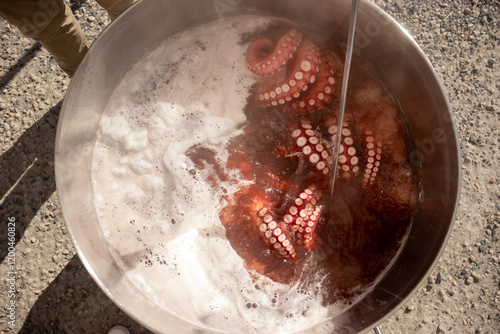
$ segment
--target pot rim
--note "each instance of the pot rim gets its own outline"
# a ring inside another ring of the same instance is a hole
[[[126,305],[109,289],[95,270],[88,256],[82,248],[75,230],[70,222],[65,201],[65,196],[62,190],[63,179],[60,168],[61,162],[60,150],[64,144],[61,136],[62,128],[65,123],[65,110],[69,109],[70,100],[78,81],[84,80],[86,73],[85,67],[98,50],[102,41],[102,37],[119,27],[120,23],[128,18],[133,12],[137,6],[142,6],[145,2],[139,1],[130,7],[119,17],[108,25],[101,33],[83,59],[82,64],[76,72],[67,89],[66,96],[62,105],[57,128],[55,156],[55,171],[57,191],[61,205],[61,210],[72,241],[80,259],[92,278],[106,295],[125,313],[143,326],[152,331],[158,330],[136,316],[131,305]],[[462,169],[461,152],[456,121],[455,121],[449,99],[442,83],[429,59],[407,30],[388,14],[373,3],[362,0],[360,6],[368,6],[368,10],[373,10],[386,19],[403,33],[424,62],[440,88],[440,93],[446,101],[447,109],[451,119],[454,137],[449,139],[456,143],[457,154],[455,158],[458,163],[458,171],[456,187],[453,191],[456,196],[451,220],[444,239],[441,244],[432,263],[428,263],[428,269],[407,295],[399,301],[396,307],[366,327],[361,333],[367,333],[385,321],[409,301],[424,284],[428,277],[435,268],[444,251],[452,231],[457,214],[460,196],[462,179]],[[204,327],[203,331],[214,332]]]

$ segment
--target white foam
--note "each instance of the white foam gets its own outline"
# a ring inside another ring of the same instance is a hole
[[[231,247],[224,235],[224,229],[219,219],[219,212],[221,208],[220,194],[204,181],[211,167],[192,175],[193,163],[185,154],[190,147],[201,145],[218,151],[217,158],[221,161],[227,160],[227,152],[221,149],[228,140],[240,133],[239,126],[245,119],[243,109],[255,78],[246,67],[244,57],[247,45],[240,44],[240,33],[254,30],[270,23],[267,19],[252,17],[238,18],[219,21],[178,34],[140,61],[128,72],[112,96],[103,116],[93,158],[93,176],[96,207],[103,231],[118,262],[133,282],[156,304],[195,324],[230,332],[270,333],[281,327],[281,332],[292,332],[308,328],[326,319],[332,312],[323,306],[317,291],[322,278],[307,291],[300,291],[298,287],[279,284],[257,274],[250,275],[243,261]],[[226,184],[229,194],[238,190]]]

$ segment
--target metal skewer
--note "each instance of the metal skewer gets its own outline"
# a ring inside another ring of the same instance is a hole
[[[333,158],[331,184],[331,190],[330,194],[332,198],[336,176],[338,160],[340,151],[339,147],[341,143],[343,122],[344,118],[347,94],[348,82],[350,71],[352,56],[357,16],[359,5],[359,0],[352,0],[352,4],[350,18],[346,52],[343,75],[343,79],[341,91],[341,97],[339,115],[338,119],[336,141],[333,150]],[[382,334],[378,326],[373,329],[376,334]]]
[[[338,161],[342,134],[342,129],[344,117],[346,102],[348,82],[351,64],[356,22],[359,5],[359,0],[352,0],[352,5],[351,10],[346,52],[341,93],[340,109],[339,114],[337,128],[337,133],[335,145],[333,149],[333,158],[331,178],[331,189],[330,194],[333,198],[333,193],[337,170]]]
[[[336,141],[333,150],[333,158],[331,184],[331,190],[330,194],[332,198],[336,176],[338,160],[340,151],[339,147],[341,143],[343,122],[344,118],[347,94],[348,82],[350,71],[352,56],[357,16],[359,5],[359,0],[352,0],[352,4],[350,16],[350,20],[347,43],[343,75],[343,79],[341,91],[341,97],[339,115],[338,119]],[[378,326],[373,329],[376,334],[382,334],[380,329]]]

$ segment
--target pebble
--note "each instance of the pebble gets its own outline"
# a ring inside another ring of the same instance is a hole
[[[436,281],[434,282],[437,284],[441,284],[444,280],[445,282],[445,280],[444,276],[442,272],[439,272],[436,277]]]
[[[445,292],[444,294],[443,290],[440,289],[438,292],[438,296],[441,302],[444,302],[445,300]]]
[[[405,313],[409,313],[413,311],[415,308],[413,305],[408,305],[407,307],[406,305],[405,312]]]

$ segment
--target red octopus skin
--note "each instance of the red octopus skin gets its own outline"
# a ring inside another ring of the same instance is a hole
[[[236,170],[247,180],[255,181],[248,189],[240,192],[227,208],[228,215],[221,214],[221,221],[231,227],[232,241],[241,246],[243,257],[250,268],[275,271],[274,264],[299,263],[305,254],[304,250],[313,251],[317,237],[316,230],[320,221],[326,217],[337,218],[320,204],[320,196],[326,194],[325,187],[332,168],[331,148],[339,150],[339,160],[336,166],[342,187],[362,187],[361,199],[369,203],[370,207],[393,219],[405,219],[413,206],[415,188],[411,166],[399,166],[406,160],[406,146],[391,143],[405,142],[400,137],[395,119],[398,110],[383,101],[349,110],[342,128],[340,148],[333,147],[337,141],[337,119],[333,116],[335,108],[324,108],[326,104],[331,103],[337,85],[336,74],[329,60],[335,61],[335,56],[328,56],[296,30],[289,30],[276,44],[271,39],[261,38],[251,43],[246,55],[247,65],[252,72],[263,77],[253,88],[254,94],[249,116],[259,117],[260,108],[277,107],[269,110],[269,115],[260,119],[252,130],[264,128],[273,121],[284,121],[279,128],[270,126],[271,132],[280,134],[268,137],[262,145],[263,149],[248,152],[237,144],[228,148],[229,155],[226,167],[231,170]],[[259,234],[267,246],[259,244],[254,248],[254,239]],[[324,241],[328,238],[329,229],[319,227]],[[261,156],[262,151],[276,155],[275,159]],[[240,219],[246,225],[233,228],[233,220],[238,223]],[[250,132],[251,139],[244,142],[244,148],[256,137]],[[292,164],[282,158],[300,158]],[[270,266],[259,254],[265,254],[265,259],[272,259]],[[244,238],[249,231],[252,237]],[[311,185],[303,189],[307,181]],[[383,158],[383,169],[379,170]],[[282,260],[277,262],[274,255]],[[399,165],[394,173],[394,165]]]
[[[304,219],[311,215],[317,206],[317,201],[319,200],[319,196],[314,186],[309,186],[294,200],[294,204],[288,209],[286,214],[282,217],[285,223],[292,226],[292,230],[296,232],[301,225],[301,220],[296,221],[301,218]]]
[[[365,133],[365,141],[366,149],[364,161],[365,163],[365,169],[364,174],[363,183],[364,187],[373,185],[379,169],[382,152],[382,146],[380,142],[376,140],[372,131],[368,130]]]
[[[358,152],[354,146],[354,141],[352,133],[348,123],[344,121],[342,129],[342,137],[339,152],[338,165],[339,171],[338,175],[343,177],[345,179],[349,179],[353,177],[358,176],[360,171],[360,160],[358,156]],[[338,129],[336,124],[336,120],[333,120],[334,124],[328,128],[328,132],[331,136],[332,143],[336,143],[337,138],[336,138]]]
[[[265,165],[264,170],[264,174],[262,178],[263,182],[270,188],[274,189],[278,189],[282,191],[287,191],[291,186],[289,183],[282,179],[268,168]]]
[[[290,104],[295,113],[304,113],[316,110],[320,110],[330,101],[331,97],[335,92],[336,79],[335,78],[335,73],[328,59],[325,55],[321,55],[321,62],[315,83],[309,87],[309,89],[304,92],[301,97],[295,100]]]
[[[312,165],[314,166],[316,170],[325,175],[329,173],[330,169],[329,165],[331,164],[330,159],[331,159],[328,151],[321,142],[316,133],[312,128],[312,126],[306,122],[301,122],[300,126],[293,130],[291,136],[295,141],[296,149],[304,154]]]
[[[330,173],[332,166],[332,158],[328,149],[335,143],[338,129],[335,117],[329,119],[315,130],[311,124],[310,114],[301,118],[302,114],[320,110],[332,100],[337,84],[335,72],[328,59],[311,40],[303,38],[302,34],[293,28],[285,34],[275,44],[270,38],[261,38],[251,43],[246,54],[247,65],[252,72],[260,76],[269,78],[257,84],[255,88],[257,104],[260,108],[283,106],[282,112],[294,112],[299,119],[298,124],[292,126],[290,136],[294,143],[283,152],[281,147],[276,147],[276,154],[288,157],[305,155],[310,164],[309,168],[317,173],[312,182],[320,182]],[[255,180],[259,190],[251,198],[252,204],[250,217],[255,222],[262,238],[276,256],[287,259],[294,259],[297,254],[295,247],[301,246],[308,250],[312,250],[316,239],[316,229],[321,218],[322,207],[319,203],[320,193],[317,187],[312,184],[300,193],[288,208],[283,207],[285,194],[296,193],[298,186],[288,183],[286,177],[282,179],[266,166],[260,164],[255,172],[245,153],[236,149],[229,157],[227,167],[239,169],[246,178]],[[351,121],[348,117],[343,125],[341,143],[339,148],[338,176],[348,181],[356,178],[369,193],[380,183],[377,176],[382,157],[382,138],[378,138],[378,129],[362,126],[352,127]],[[322,138],[321,132],[327,129],[328,137]],[[283,70],[284,74],[274,75]]]
[[[355,137],[349,125],[348,121],[344,121],[342,131],[342,136],[339,154],[338,169],[340,176],[347,180],[351,179],[359,175],[363,175],[363,186],[365,187],[373,185],[380,167],[382,156],[382,145],[375,134],[372,130],[363,130],[360,139],[359,134]],[[336,143],[337,129],[337,121],[335,117],[328,121],[329,125],[328,132],[331,136],[332,143]],[[361,152],[356,149],[356,146],[360,148]]]
[[[316,77],[320,69],[320,51],[311,41],[306,39],[300,45],[295,55],[289,63],[285,78],[278,83],[271,86],[265,86],[258,94],[259,106],[266,107],[282,105],[300,97],[303,91],[305,91],[316,81]]]
[[[293,241],[291,239],[294,233],[289,231],[289,226],[279,220],[275,219],[271,210],[264,206],[264,205],[261,201],[257,201],[255,209],[257,216],[256,222],[264,240],[270,247],[273,252],[279,257],[288,258],[295,258],[296,254]]]
[[[270,38],[261,38],[252,42],[247,50],[246,57],[247,64],[250,70],[254,73],[261,76],[267,76],[275,73],[281,70],[294,55],[302,41],[302,34],[296,30],[292,29],[282,36],[276,44]],[[269,51],[266,55],[262,55],[267,51]]]
[[[261,76],[266,77],[286,68],[286,73],[283,79],[277,83],[270,79],[267,83],[261,83],[256,92],[259,107],[270,107],[288,104],[295,113],[303,113],[322,109],[330,100],[335,91],[336,80],[334,71],[328,59],[311,40],[307,39],[302,40],[303,35],[293,28],[279,39],[275,45],[270,38],[261,38],[251,43],[246,54],[247,65],[252,72]],[[267,55],[262,55],[270,49]]]
[[[294,200],[294,204],[288,209],[282,220],[276,218],[274,213],[263,202],[257,199],[255,209],[257,216],[256,222],[263,238],[277,256],[285,258],[295,258],[296,252],[293,240],[297,237],[297,244],[303,245],[306,249],[311,250],[316,238],[315,230],[320,218],[322,208],[318,205],[319,195],[315,186],[312,185],[307,188]]]
[[[306,249],[311,250],[313,244],[316,238],[315,230],[320,218],[321,212],[321,207],[317,204],[320,197],[315,186],[313,184],[307,188],[295,199],[294,203],[283,217],[283,221],[292,227],[292,231],[296,232],[298,239],[297,243],[306,247]]]
[[[315,207],[311,214],[307,218],[301,221],[297,234],[298,239],[297,243],[304,246],[307,249],[311,251],[317,236],[315,232],[317,226],[320,218],[321,212],[321,207]]]

